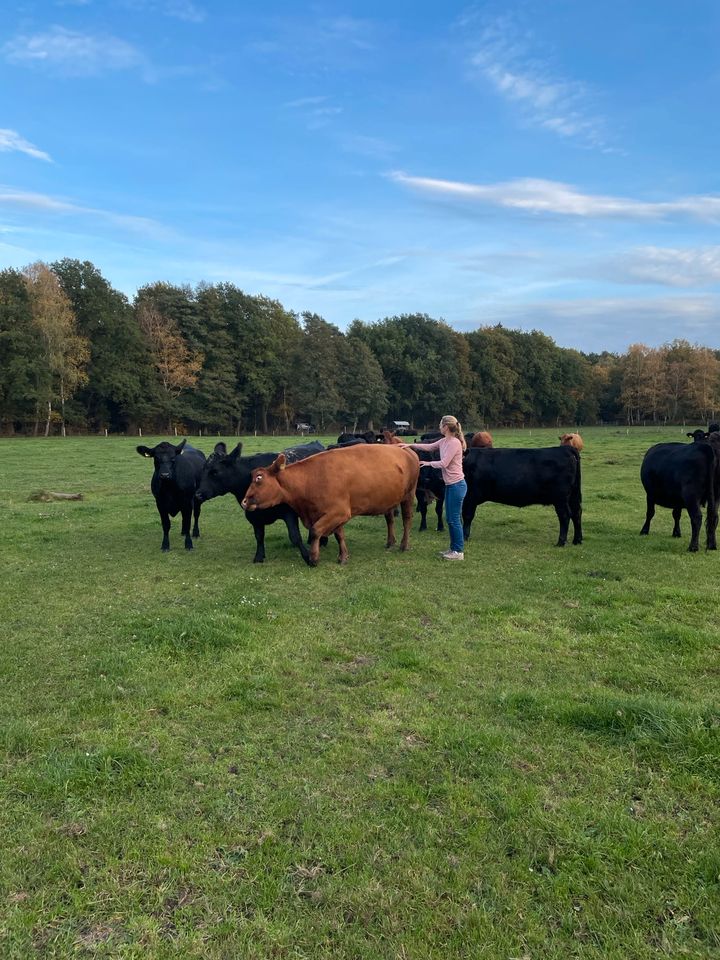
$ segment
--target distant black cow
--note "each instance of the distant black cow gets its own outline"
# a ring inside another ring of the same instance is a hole
[[[580,456],[573,447],[561,446],[541,449],[514,449],[472,448],[468,451],[463,463],[468,489],[463,505],[463,522],[465,539],[469,537],[472,522],[478,505],[488,501],[519,507],[534,505],[553,505],[560,523],[558,546],[564,546],[567,540],[569,523],[572,519],[574,531],[573,544],[582,544],[582,505]]]
[[[438,451],[423,451],[415,450],[421,462],[421,467],[416,489],[417,511],[421,516],[419,531],[427,530],[427,514],[429,506],[434,502],[437,521],[437,531],[444,531],[443,512],[445,492],[445,484],[440,470],[432,467],[423,467],[422,463],[437,462],[440,458]]]
[[[270,466],[278,456],[278,452],[261,453],[248,457],[241,457],[242,442],[229,454],[224,443],[218,443],[209,457],[196,492],[196,500],[200,502],[231,492],[241,504],[251,482],[252,474],[256,468]],[[305,562],[309,564],[309,554],[300,533],[297,514],[285,503],[275,507],[245,512],[245,516],[252,526],[256,541],[256,550],[253,563],[262,563],[265,559],[265,527],[280,519],[285,522],[291,543],[298,548]],[[288,464],[322,452],[325,448],[318,440],[288,448],[284,451]]]
[[[365,431],[363,432],[348,433],[346,432],[340,434],[337,440],[337,444],[340,445],[351,444],[358,441],[370,444],[377,442],[377,436],[374,431]]]
[[[182,515],[181,533],[185,538],[185,549],[193,549],[190,532],[191,518],[194,511],[194,524],[191,537],[200,537],[198,522],[201,506],[200,501],[195,499],[195,493],[206,459],[202,452],[188,445],[185,438],[178,446],[164,441],[152,448],[142,445],[136,448],[140,455],[154,460],[154,471],[151,482],[151,491],[155,498],[163,529],[162,551],[170,550],[169,535],[171,525],[170,516],[175,517],[179,511]]]
[[[336,449],[359,445],[365,445],[368,443],[365,439],[348,434],[341,434],[337,443],[328,445],[326,449]]]
[[[421,435],[419,442],[426,443],[433,442],[439,439],[443,439],[443,434],[438,431],[430,431],[432,432],[425,433]]]
[[[686,436],[692,439],[694,443],[702,442],[706,440],[708,436],[708,432],[704,430],[700,429],[695,430],[687,433]]]
[[[720,424],[714,422],[709,424],[708,429],[708,434],[715,432],[720,432]]]
[[[656,505],[672,509],[674,523],[672,537],[681,537],[680,520],[683,508],[687,510],[691,523],[690,552],[697,552],[702,518],[701,507],[707,504],[706,517],[706,546],[708,550],[716,550],[716,529],[718,522],[718,499],[720,472],[718,466],[720,459],[720,433],[713,431],[705,442],[681,443],[663,443],[655,445],[646,452],[641,469],[641,480],[646,491],[647,509],[645,522],[640,532],[642,536],[648,534]]]

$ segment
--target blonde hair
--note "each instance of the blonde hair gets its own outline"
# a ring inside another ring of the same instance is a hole
[[[441,418],[440,426],[448,426],[451,432],[456,438],[460,440],[462,446],[463,452],[468,448],[466,442],[461,425],[457,418],[451,415],[446,415]]]

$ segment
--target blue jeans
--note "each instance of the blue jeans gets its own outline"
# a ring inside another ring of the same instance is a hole
[[[464,479],[453,484],[446,486],[444,502],[447,522],[450,534],[450,549],[459,552],[463,552],[464,546],[463,528],[461,514],[463,501],[467,492],[467,485]]]

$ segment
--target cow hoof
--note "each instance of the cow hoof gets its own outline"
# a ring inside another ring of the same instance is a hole
[[[386,543],[385,548],[387,550],[389,550],[393,548],[396,544],[394,542],[392,543]]]
[[[200,532],[198,531],[194,532],[193,532],[192,536],[195,540],[196,539],[200,537]]]
[[[170,551],[170,547],[168,546],[162,546],[161,549],[162,552],[168,552]]]
[[[341,565],[347,565],[348,559],[348,557],[341,557],[339,558],[338,559],[338,564]]]
[[[567,542],[563,541],[558,541],[556,545],[557,547],[561,548],[565,546]]]
[[[193,545],[192,540],[189,540],[185,542],[185,549],[188,550],[193,550]]]
[[[696,545],[690,545],[688,549],[688,552],[698,552],[698,546]]]
[[[264,563],[264,557],[254,557],[253,561],[254,565],[255,563],[259,564]]]
[[[674,531],[672,533],[672,537],[675,538],[680,538],[681,536],[681,532],[677,531],[678,532]]]
[[[641,529],[640,534],[641,536],[645,536],[649,535],[649,530],[643,529]]]
[[[582,539],[576,539],[578,540],[573,540],[573,545],[582,545],[583,541]]]

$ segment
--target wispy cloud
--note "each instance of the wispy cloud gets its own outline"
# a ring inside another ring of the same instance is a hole
[[[40,159],[52,163],[52,159],[48,153],[37,148],[33,144],[26,140],[15,131],[10,129],[0,129],[0,152],[21,152],[36,159]]]
[[[664,248],[653,246],[645,246],[632,249],[622,256],[611,260],[607,263],[612,280],[633,283],[648,283],[674,287],[687,287],[720,284],[720,246],[713,246],[693,248]]]
[[[397,171],[389,174],[391,179],[426,196],[460,202],[470,206],[493,206],[537,216],[562,216],[584,218],[619,218],[631,220],[655,220],[680,216],[712,222],[720,221],[720,196],[708,195],[691,196],[669,201],[651,202],[607,195],[583,193],[573,186],[553,181],[525,178],[485,185],[414,176]]]
[[[136,10],[154,13],[191,23],[201,23],[208,17],[205,9],[191,0],[116,0],[123,6]]]
[[[328,125],[334,117],[342,113],[342,107],[333,104],[328,96],[321,95],[299,98],[284,104],[284,108],[300,114],[309,130],[316,130]]]
[[[328,70],[347,70],[366,65],[377,46],[376,25],[370,20],[345,16],[338,17],[304,18],[298,17],[278,18],[268,23],[263,36],[248,40],[245,50],[263,57],[277,57],[294,73],[324,74]]]
[[[469,59],[471,73],[482,78],[502,97],[516,106],[525,122],[540,127],[589,147],[609,149],[605,120],[592,109],[593,93],[586,83],[560,74],[547,59],[541,59],[534,52],[535,45],[531,35],[522,33],[509,19],[499,19],[484,27],[473,44]],[[467,28],[467,21],[461,25]]]
[[[639,298],[619,297],[577,298],[561,300],[551,299],[517,302],[483,302],[471,319],[456,325],[461,328],[472,329],[478,325],[499,323],[511,327],[542,329],[564,346],[573,346],[583,350],[625,350],[630,343],[640,340],[652,347],[679,337],[708,344],[715,344],[718,319],[720,315],[720,299],[710,295],[689,295],[685,296]]]
[[[147,79],[152,79],[153,71],[146,57],[136,48],[125,41],[111,35],[93,35],[70,30],[54,25],[47,31],[31,35],[21,35],[7,42],[2,48],[2,54],[8,63],[42,69],[65,76],[94,76],[105,72],[141,69]]]
[[[348,134],[340,139],[340,146],[344,151],[362,156],[388,161],[391,156],[399,151],[399,147],[392,143],[380,138],[358,134]]]
[[[0,208],[5,207],[55,215],[70,215],[96,218],[137,233],[157,238],[167,237],[170,231],[158,222],[150,218],[122,214],[86,206],[49,195],[17,190],[0,186]]]

